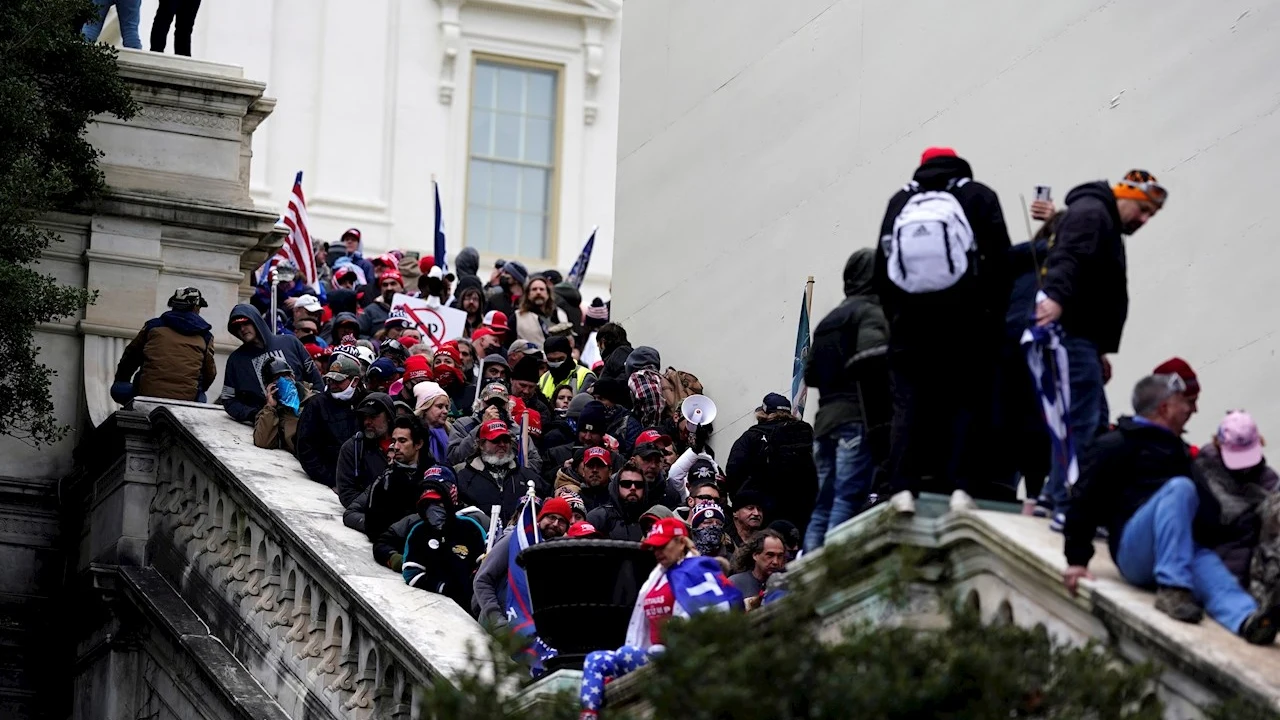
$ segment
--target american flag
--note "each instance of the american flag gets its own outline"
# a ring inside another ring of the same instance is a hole
[[[289,232],[282,246],[268,262],[266,268],[267,272],[282,260],[290,260],[298,270],[299,276],[313,288],[318,289],[318,276],[315,260],[314,248],[307,227],[307,217],[305,200],[302,187],[303,172],[299,171],[296,176],[289,202],[281,223],[287,227]]]

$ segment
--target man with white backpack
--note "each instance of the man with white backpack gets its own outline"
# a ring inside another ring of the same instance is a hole
[[[994,382],[1003,322],[1011,281],[1005,266],[1010,244],[997,193],[973,179],[972,167],[949,148],[935,147],[925,150],[912,180],[890,199],[881,229],[876,255],[876,283],[890,328],[889,363],[894,412],[890,442],[891,503],[900,512],[914,512],[913,496],[923,490],[952,494],[953,510],[973,506],[967,491],[984,475],[983,459],[993,452]]]

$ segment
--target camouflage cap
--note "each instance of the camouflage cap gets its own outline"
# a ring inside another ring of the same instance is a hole
[[[208,303],[203,297],[199,289],[195,287],[187,286],[176,289],[171,297],[168,301],[168,306],[172,308],[179,306],[202,307],[200,308],[208,307]]]
[[[324,377],[329,380],[340,382],[349,378],[359,378],[362,374],[361,363],[348,355],[339,353],[334,353],[328,371]]]

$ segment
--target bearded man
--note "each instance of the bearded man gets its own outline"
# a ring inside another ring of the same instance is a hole
[[[501,505],[501,517],[511,517],[519,507],[520,498],[527,492],[528,482],[533,481],[538,495],[543,498],[550,494],[550,487],[538,473],[517,463],[516,440],[509,425],[503,419],[484,421],[479,430],[476,456],[458,472],[458,493],[462,506],[473,505],[487,512],[493,505]]]

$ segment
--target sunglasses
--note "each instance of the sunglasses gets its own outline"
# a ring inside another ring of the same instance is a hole
[[[1167,198],[1167,191],[1164,187],[1153,181],[1140,182],[1126,179],[1119,182],[1119,184],[1139,191],[1144,194],[1149,201],[1155,205],[1157,210],[1162,208]]]
[[[620,480],[618,484],[620,488],[625,489],[632,489],[641,488],[645,485],[644,481],[622,481]]]

